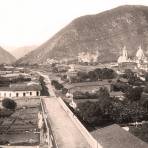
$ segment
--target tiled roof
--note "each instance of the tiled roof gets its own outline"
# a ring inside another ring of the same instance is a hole
[[[148,144],[139,139],[133,135],[126,131],[116,124],[113,124],[113,125],[105,127],[106,128],[99,129],[95,131],[91,132],[92,136],[97,140],[100,145],[102,145],[103,148],[148,148]]]
[[[17,84],[12,84],[8,87],[0,87],[0,91],[40,91],[41,89],[41,85],[36,83],[31,83],[33,84],[29,83],[15,83]]]
[[[70,89],[75,87],[79,87],[92,86],[100,86],[104,87],[102,86],[110,85],[110,83],[106,80],[102,80],[104,81],[99,81],[89,82],[75,83],[65,83],[64,86],[65,88]]]

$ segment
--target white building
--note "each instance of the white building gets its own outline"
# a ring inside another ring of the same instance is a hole
[[[12,84],[8,86],[10,87],[0,87],[0,98],[1,100],[7,97],[10,98],[14,98],[27,97],[31,97],[40,96],[41,86],[39,84],[21,83],[22,84],[18,83],[16,84]]]
[[[99,53],[97,50],[95,53],[83,52],[79,53],[78,56],[78,62],[83,63],[96,63],[98,61]]]
[[[118,64],[126,62],[128,62],[128,54],[125,46],[124,46],[122,51],[122,55],[120,56],[119,57],[117,63],[118,61]]]
[[[136,54],[136,58],[138,63],[140,62],[138,61],[142,61],[146,60],[146,58],[142,49],[140,45],[139,47]]]
[[[136,69],[139,68],[137,69],[142,69],[148,71],[148,62],[147,58],[144,53],[144,52],[141,47],[142,46],[139,46],[135,56],[134,60],[132,60],[128,58],[128,54],[125,46],[123,49],[122,53],[123,54],[119,57],[117,62],[119,63],[117,64],[123,68],[125,64],[126,65],[130,65],[129,66],[133,64],[134,67],[132,68]]]

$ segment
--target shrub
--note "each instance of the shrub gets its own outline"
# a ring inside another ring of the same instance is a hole
[[[2,106],[7,109],[15,110],[17,106],[17,105],[15,101],[8,98],[6,98],[2,100]]]
[[[127,98],[131,101],[139,101],[141,97],[143,90],[144,89],[140,87],[136,87],[134,88],[129,88],[128,92],[125,94]]]
[[[56,80],[52,80],[51,82],[51,86],[52,85],[56,88],[54,89],[60,90],[64,88],[64,86],[57,81]]]
[[[65,94],[69,91],[68,90],[67,88],[63,88],[62,91],[63,94]]]
[[[144,75],[146,82],[148,82],[148,73],[145,73],[145,77]]]
[[[44,79],[44,77],[40,76],[39,80],[42,88],[41,92],[41,96],[49,96],[50,95],[47,87],[46,86]]]
[[[114,91],[120,91],[124,93],[127,92],[130,87],[130,85],[123,82],[118,82],[111,84],[111,90]]]
[[[148,93],[148,85],[145,86],[143,91],[146,93]]]
[[[98,80],[98,76],[96,72],[94,71],[89,71],[88,74],[89,79],[92,81],[97,81]]]

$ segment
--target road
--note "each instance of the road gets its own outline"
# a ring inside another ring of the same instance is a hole
[[[57,99],[50,82],[50,80],[47,76],[40,73],[45,79],[45,81],[48,87],[49,92],[51,96],[47,98],[42,98],[43,103],[47,113],[47,118],[49,121],[51,126],[55,141],[56,141],[58,148],[90,148],[90,147],[87,141],[76,126],[62,107]]]

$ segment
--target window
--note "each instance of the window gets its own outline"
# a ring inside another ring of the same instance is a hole
[[[36,95],[39,96],[39,92],[37,90]]]
[[[9,93],[9,97],[11,97],[11,93]]]
[[[32,92],[30,92],[30,96],[32,96]]]
[[[4,97],[6,97],[6,93],[4,93]]]
[[[26,96],[26,93],[23,93],[23,96]]]
[[[20,96],[19,95],[19,93],[16,93],[16,97]]]

